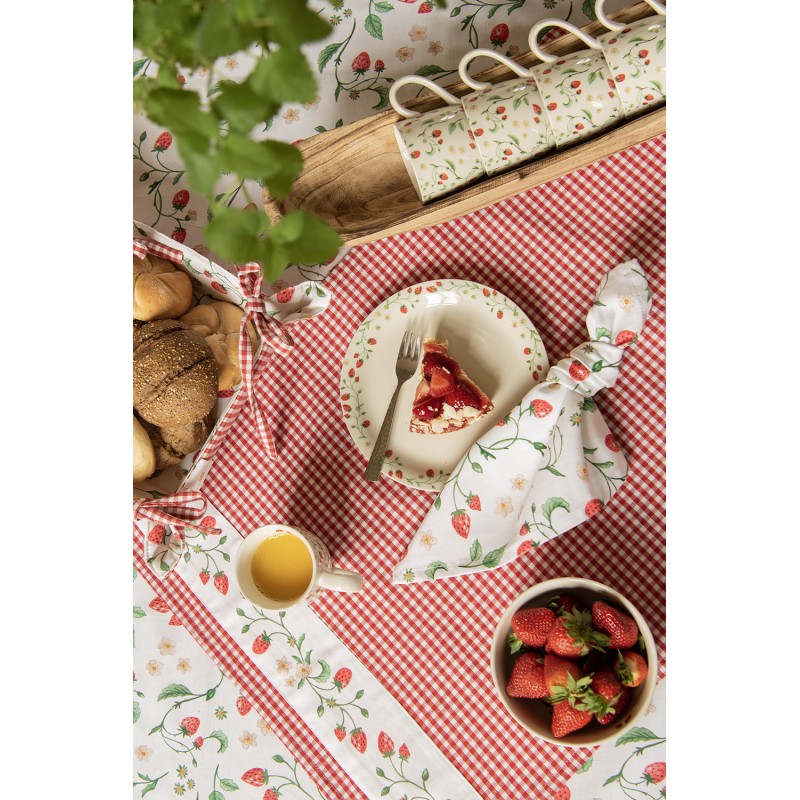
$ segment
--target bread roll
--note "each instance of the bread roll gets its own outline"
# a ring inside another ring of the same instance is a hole
[[[207,439],[214,422],[213,412],[204,419],[184,425],[171,427],[158,427],[145,422],[144,427],[150,437],[155,454],[155,469],[162,470],[178,463],[187,455],[199,449]]]
[[[147,254],[143,260],[133,255],[133,319],[147,321],[158,319],[175,318],[185,313],[190,307],[192,300],[192,287],[191,280],[187,274],[176,268],[174,264],[160,257]]]
[[[152,442],[147,432],[134,415],[133,417],[133,482],[139,482],[149,477],[157,470],[156,461],[156,456]]]
[[[145,324],[133,332],[133,408],[143,420],[160,427],[176,427],[203,420],[214,407],[218,392],[219,370],[211,348],[204,339],[181,323],[174,320],[158,320]]]
[[[239,350],[240,328],[243,315],[243,310],[232,304],[224,301],[215,301],[211,303],[198,305],[180,317],[180,321],[205,338],[213,352],[219,368],[219,391],[227,390],[241,382],[241,373],[239,359]],[[257,339],[253,327],[249,323],[248,331],[254,351]]]

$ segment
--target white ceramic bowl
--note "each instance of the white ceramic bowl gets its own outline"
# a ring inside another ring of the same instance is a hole
[[[491,667],[495,687],[502,701],[512,716],[525,728],[537,737],[560,746],[575,747],[589,747],[613,740],[637,723],[651,702],[657,680],[658,664],[655,642],[649,627],[640,613],[626,598],[612,588],[591,580],[574,577],[564,577],[539,583],[519,595],[505,611],[496,628],[492,644]],[[644,641],[648,672],[644,682],[632,690],[631,701],[622,718],[602,727],[594,723],[559,740],[552,735],[549,709],[545,701],[510,697],[505,690],[515,657],[509,653],[507,641],[511,628],[511,619],[514,613],[525,606],[544,606],[556,595],[569,594],[582,602],[589,608],[597,599],[618,606],[635,620]]]

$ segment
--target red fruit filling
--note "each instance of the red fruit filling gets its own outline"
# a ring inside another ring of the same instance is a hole
[[[430,393],[435,399],[447,395],[455,389],[455,380],[451,372],[441,366],[432,366],[430,376]]]
[[[457,410],[467,406],[475,408],[480,408],[480,402],[476,395],[462,383],[458,383],[454,390],[448,393],[444,398],[445,402]]]
[[[440,416],[442,410],[443,398],[430,398],[413,407],[413,414],[420,419],[429,420]]]
[[[446,369],[450,372],[454,372],[456,368],[455,362],[447,356],[440,353],[430,352],[423,357],[423,364],[424,376],[426,380],[431,380],[432,374],[432,367],[437,366],[442,367]]]

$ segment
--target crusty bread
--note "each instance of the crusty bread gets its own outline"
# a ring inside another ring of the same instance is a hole
[[[219,391],[227,390],[241,382],[241,373],[239,359],[239,350],[240,328],[243,315],[243,310],[229,302],[215,301],[196,306],[180,317],[179,321],[187,325],[206,340],[213,352],[219,368]],[[247,325],[253,350],[256,345],[256,338],[252,325]]]
[[[187,274],[176,268],[174,264],[162,258],[147,254],[143,260],[133,255],[133,319],[147,321],[158,319],[176,318],[188,310],[192,301],[192,287],[191,280]]]
[[[134,414],[133,419],[133,481],[138,482],[150,477],[156,470],[156,456],[152,442],[146,430]]]
[[[159,320],[146,323],[133,332],[133,406],[143,420],[160,427],[175,427],[203,420],[214,407],[218,392],[219,370],[211,348],[202,337],[177,320]]]
[[[214,422],[213,411],[205,419],[183,425],[171,427],[157,427],[146,422],[142,423],[151,440],[155,455],[155,469],[162,470],[178,463],[187,455],[199,449],[207,439]]]

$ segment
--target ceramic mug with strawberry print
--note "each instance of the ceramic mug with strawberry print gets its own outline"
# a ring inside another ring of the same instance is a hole
[[[266,525],[250,533],[241,543],[234,557],[234,575],[242,595],[257,607],[269,610],[280,610],[311,602],[322,589],[357,593],[363,586],[363,577],[357,573],[333,567],[330,553],[321,539],[308,531],[286,525]],[[260,582],[258,569],[253,567],[264,555],[263,551],[259,556],[259,548],[270,540],[273,544],[287,536],[296,547],[280,546],[269,551],[269,557],[276,561],[269,566],[269,571],[284,578],[308,571],[302,587],[296,596],[287,597],[282,586],[281,591],[271,592],[269,587]]]
[[[599,133],[624,118],[621,100],[598,41],[587,36],[577,27],[558,19],[545,19],[533,26],[529,34],[529,46],[542,63],[535,66],[532,71],[541,95],[554,134],[556,147],[560,148]],[[542,30],[551,27],[562,28],[576,34],[590,47],[561,57],[543,51],[536,40]]]
[[[494,175],[518,164],[527,162],[555,147],[555,143],[549,121],[544,109],[542,99],[531,72],[503,55],[489,49],[476,49],[464,55],[459,65],[459,74],[463,82],[476,91],[462,98],[462,104],[487,174]],[[510,80],[495,84],[475,80],[468,71],[471,62],[478,56],[486,56],[503,64],[519,76],[520,80]]]
[[[393,127],[400,152],[413,185],[421,201],[426,203],[469,185],[485,175],[482,159],[473,139],[469,122],[459,99],[428,79],[410,74],[393,82],[389,95],[389,99],[395,111],[406,119]],[[446,102],[447,106],[419,114],[404,107],[397,97],[398,90],[409,84],[415,84],[429,89]]]

